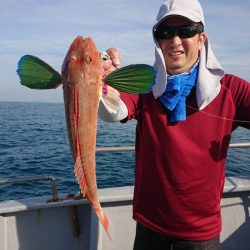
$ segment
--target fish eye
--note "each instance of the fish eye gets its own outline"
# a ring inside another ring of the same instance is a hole
[[[83,60],[88,64],[90,64],[92,62],[92,58],[89,56],[84,56]]]

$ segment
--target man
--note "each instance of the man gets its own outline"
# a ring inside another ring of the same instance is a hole
[[[250,127],[250,123],[239,121],[250,121],[250,87],[249,83],[235,76],[225,74],[212,51],[207,37],[204,31],[205,23],[202,8],[197,0],[166,0],[160,8],[153,30],[155,45],[155,68],[157,72],[156,83],[149,94],[135,95],[120,93],[120,100],[110,109],[106,100],[108,94],[104,94],[100,103],[100,117],[107,121],[120,121],[125,122],[133,118],[137,119],[136,138],[136,155],[135,186],[133,208],[133,217],[137,222],[137,227],[134,250],[199,249],[207,249],[216,250],[220,249],[219,236],[221,229],[221,218],[220,201],[223,190],[226,156],[232,131],[238,126]],[[107,50],[111,57],[115,66],[119,64],[119,54],[115,48]],[[107,71],[113,70],[113,66],[107,61],[103,65]]]

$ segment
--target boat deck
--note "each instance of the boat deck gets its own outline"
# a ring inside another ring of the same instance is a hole
[[[43,197],[18,200],[12,200],[0,202],[0,226],[1,230],[0,239],[0,250],[67,250],[131,250],[133,243],[135,232],[135,223],[132,219],[132,208],[133,186],[125,187],[101,189],[99,192],[102,205],[111,223],[110,232],[112,238],[112,242],[108,237],[85,199],[76,200],[72,198],[65,199],[65,195],[59,195],[59,200],[55,202],[47,202],[52,198],[47,196]],[[250,233],[250,177],[233,177],[226,180],[223,197],[221,204],[222,208],[223,222],[223,229],[221,236],[222,250],[249,250],[250,242],[249,231]]]

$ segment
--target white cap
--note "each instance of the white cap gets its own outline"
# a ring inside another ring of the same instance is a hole
[[[202,8],[200,4],[197,0],[166,0],[161,6],[157,16],[156,22],[154,27],[158,26],[165,18],[173,15],[177,15],[182,16],[194,22],[200,22],[205,26],[204,16]]]

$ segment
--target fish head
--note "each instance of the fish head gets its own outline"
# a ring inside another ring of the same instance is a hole
[[[91,37],[77,36],[71,45],[65,57],[62,67],[62,72],[63,84],[78,84],[83,82],[84,78],[88,77],[89,79],[93,79],[93,85],[101,79],[102,73],[102,68],[99,53],[93,40]]]

